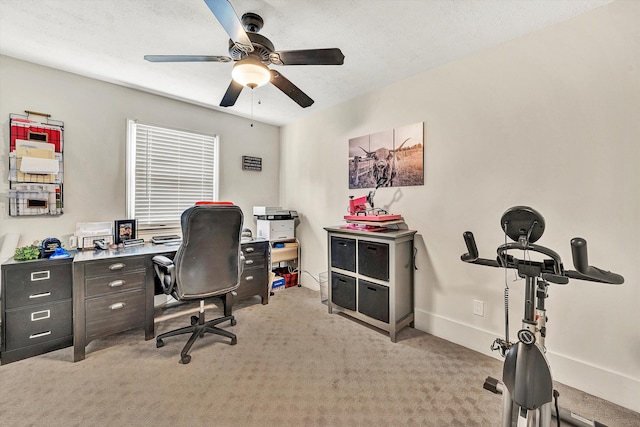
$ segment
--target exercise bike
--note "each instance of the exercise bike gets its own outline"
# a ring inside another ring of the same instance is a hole
[[[525,279],[524,315],[521,328],[517,334],[518,342],[509,342],[508,284],[505,288],[505,339],[496,339],[490,349],[499,351],[504,359],[502,381],[490,377],[485,380],[484,389],[503,395],[501,427],[550,427],[552,415],[556,418],[558,427],[561,420],[576,426],[605,426],[597,421],[591,421],[558,406],[558,392],[554,390],[550,367],[545,355],[546,350],[544,342],[547,333],[545,305],[549,283],[564,285],[571,279],[576,279],[611,284],[623,284],[624,278],[620,275],[588,265],[587,242],[581,238],[572,239],[571,244],[573,263],[576,270],[565,270],[559,255],[551,249],[536,244],[545,230],[545,221],[541,214],[529,207],[517,206],[509,209],[503,214],[500,223],[505,235],[505,243],[498,247],[496,260],[480,258],[473,234],[469,231],[463,233],[468,252],[461,256],[462,261],[486,266],[517,270],[518,277]],[[523,251],[523,260],[507,253],[511,250]],[[530,260],[533,251],[546,257],[541,261]],[[514,241],[507,243],[507,237]]]

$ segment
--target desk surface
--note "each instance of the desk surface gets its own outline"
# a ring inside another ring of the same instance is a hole
[[[171,245],[161,244],[145,243],[144,245],[122,248],[102,250],[88,250],[78,251],[74,256],[74,262],[97,261],[97,260],[110,259],[124,257],[129,257],[139,255],[151,255],[163,253],[168,253],[177,251],[179,245]]]
[[[72,254],[73,262],[83,262],[134,256],[139,255],[150,255],[176,252],[181,244],[155,244],[148,242],[143,245],[124,248],[120,248],[103,250],[79,250]],[[40,259],[28,261],[16,261],[12,258],[9,258],[1,264],[23,264],[35,261],[40,261]],[[241,244],[245,244],[250,243],[267,241],[263,239],[255,239],[248,241],[242,241]]]
[[[155,244],[148,242],[143,245],[124,248],[120,248],[103,250],[81,250],[76,252],[73,257],[74,262],[79,262],[94,261],[124,257],[129,257],[139,255],[151,255],[176,252],[180,245],[181,244]],[[263,239],[254,239],[256,240],[244,241],[240,243],[243,244],[266,241]]]

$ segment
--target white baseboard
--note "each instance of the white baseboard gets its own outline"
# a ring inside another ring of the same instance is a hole
[[[640,381],[636,379],[563,355],[547,351],[547,357],[552,368],[554,380],[632,410],[640,413]],[[494,339],[498,337],[495,333],[482,330],[470,325],[420,310],[415,310],[415,328],[430,334],[447,340],[498,359],[502,360],[497,353],[490,350],[490,346]]]

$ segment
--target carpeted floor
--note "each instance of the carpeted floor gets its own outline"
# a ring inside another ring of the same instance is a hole
[[[144,341],[144,331],[132,331],[94,341],[87,347],[87,359],[72,363],[72,348],[67,348],[0,367],[0,425],[7,426],[397,426],[499,426],[500,397],[481,389],[486,375],[500,377],[500,361],[410,328],[400,331],[397,344],[392,343],[386,334],[339,314],[329,315],[317,292],[297,287],[276,292],[268,305],[261,305],[258,298],[247,300],[234,307],[237,326],[223,325],[238,334],[238,345],[230,346],[226,338],[209,336],[193,345],[191,364],[179,365],[179,354],[187,336],[168,338],[162,348],[156,350],[155,341]],[[561,406],[611,426],[640,426],[640,414],[559,384]],[[156,334],[188,324],[187,315],[156,324]]]

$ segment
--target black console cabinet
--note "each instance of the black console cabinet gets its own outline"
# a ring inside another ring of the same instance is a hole
[[[66,347],[72,346],[73,340],[72,313],[72,258],[51,260],[39,260],[20,262],[10,260],[2,264],[1,342],[0,353],[0,363],[5,364]]]
[[[370,232],[337,227],[327,227],[329,253],[328,257],[330,269],[328,290],[329,294],[328,309],[330,314],[334,309],[388,332],[392,341],[396,342],[396,333],[405,326],[412,325],[414,320],[413,299],[413,237],[416,232],[409,230],[397,230],[382,232]]]

